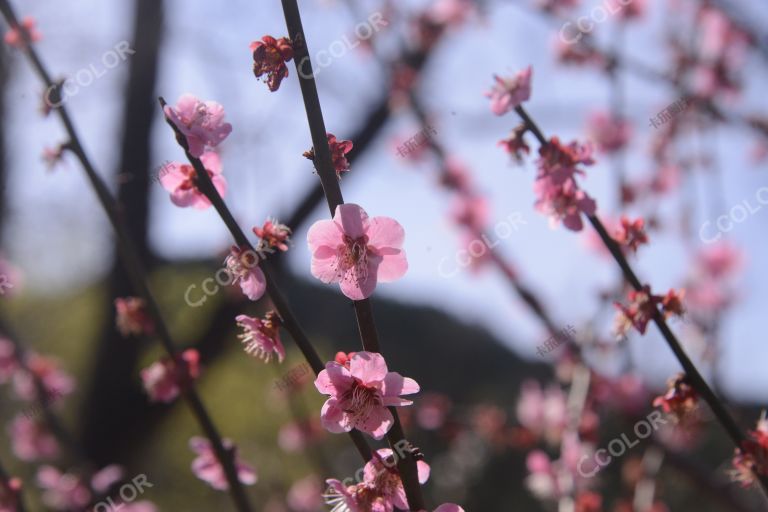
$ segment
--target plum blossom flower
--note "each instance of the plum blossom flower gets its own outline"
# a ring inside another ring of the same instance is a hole
[[[363,473],[363,481],[346,487],[341,481],[329,478],[326,482],[329,486],[324,496],[326,504],[333,505],[332,512],[338,512],[344,511],[357,512],[375,511],[380,512],[393,512],[395,507],[402,510],[409,510],[404,488],[398,471],[396,467],[396,460],[391,449],[378,449],[371,460],[365,465]],[[419,483],[423,484],[428,480],[430,472],[430,466],[422,461],[417,461],[417,470]]]
[[[116,318],[117,327],[124,338],[133,335],[139,336],[144,335],[151,335],[154,331],[154,324],[146,308],[145,300],[137,297],[115,298]]]
[[[286,501],[292,510],[298,512],[315,512],[323,507],[322,495],[323,491],[321,481],[317,476],[312,474],[294,483],[289,490],[286,496]]]
[[[631,126],[627,121],[613,116],[605,112],[595,112],[590,117],[588,123],[588,131],[600,150],[605,153],[614,153],[624,149],[630,139],[632,131]]]
[[[141,371],[141,378],[146,391],[152,401],[169,403],[176,399],[180,393],[182,388],[200,376],[199,353],[194,349],[189,349],[178,355],[176,361],[167,357],[154,363]]]
[[[38,392],[35,379],[39,380],[47,397],[62,396],[69,394],[75,389],[75,382],[73,378],[61,369],[57,360],[34,353],[30,353],[27,357],[26,369],[15,373],[13,377],[13,387],[16,395],[20,400],[32,401],[40,398]]]
[[[340,180],[341,173],[349,171],[350,165],[345,155],[353,149],[353,143],[348,140],[337,140],[336,136],[331,133],[327,133],[327,138],[333,166],[337,176]],[[315,158],[315,153],[314,146],[303,154],[304,157],[314,162]]]
[[[733,461],[734,470],[732,473],[733,478],[738,481],[745,487],[751,485],[755,480],[755,475],[759,475],[764,477],[768,476],[768,421],[764,410],[755,430],[748,431],[747,435],[747,439],[743,441],[740,449],[736,449],[735,455]]]
[[[343,294],[353,300],[361,300],[371,296],[378,282],[392,282],[403,276],[408,268],[405,252],[402,248],[405,234],[402,226],[393,219],[386,217],[376,217],[369,219],[367,213],[357,204],[343,204],[337,206],[333,220],[321,220],[311,226],[307,234],[309,248],[312,255],[311,271],[312,275],[325,283],[339,283]]]
[[[393,425],[393,417],[387,407],[412,405],[411,401],[399,397],[419,392],[419,386],[413,379],[402,377],[398,372],[389,372],[384,358],[379,353],[365,352],[356,352],[345,366],[335,361],[329,362],[316,378],[315,385],[319,392],[330,396],[323,406],[321,414],[321,422],[326,429],[333,433],[349,432],[354,428],[370,434],[376,439],[381,439]]]
[[[573,231],[579,231],[584,227],[581,217],[582,213],[590,216],[596,213],[596,203],[587,193],[580,189],[573,178],[559,184],[554,178],[546,177],[536,180],[534,184],[534,191],[538,197],[534,208],[550,217],[550,226],[555,227],[559,221],[567,228]]]
[[[482,196],[471,194],[460,194],[454,202],[452,214],[452,220],[459,226],[465,227],[474,233],[483,231],[488,223],[489,215],[489,208],[487,200]]]
[[[642,334],[644,334],[648,323],[652,320],[660,304],[662,308],[663,317],[667,318],[672,315],[682,316],[685,312],[682,301],[685,291],[678,292],[670,289],[665,296],[653,295],[648,284],[640,291],[631,290],[627,295],[630,303],[627,307],[618,302],[614,304],[619,311],[616,318],[615,329],[617,336],[624,336],[632,325]]]
[[[635,253],[640,245],[648,243],[648,238],[644,228],[644,220],[640,218],[630,221],[626,216],[622,216],[620,220],[620,224],[615,232],[613,237],[622,248],[627,248]]]
[[[224,470],[217,458],[209,440],[196,436],[190,439],[189,443],[190,449],[198,455],[193,461],[191,467],[193,473],[200,479],[204,481],[216,490],[227,490],[229,486]],[[227,439],[223,439],[224,448],[228,451],[233,454],[234,464],[236,468],[239,481],[245,485],[252,485],[256,483],[257,477],[255,470],[251,465],[240,460],[236,453],[235,447],[231,440]]]
[[[440,179],[440,183],[447,188],[460,193],[469,193],[471,190],[471,182],[469,170],[463,162],[453,156],[448,156],[445,160]]]
[[[244,315],[239,315],[235,318],[239,326],[245,331],[239,337],[244,345],[245,345],[245,352],[268,363],[271,359],[273,353],[277,354],[279,363],[282,363],[285,357],[285,350],[280,339],[279,330],[281,323],[280,318],[274,311],[270,311],[266,315],[264,319],[255,318]]]
[[[17,415],[9,425],[8,431],[14,454],[21,460],[26,462],[56,457],[59,453],[59,445],[52,433],[40,422],[36,419],[27,417],[23,415]]]
[[[31,17],[24,17],[21,21],[21,25],[11,28],[4,36],[4,42],[10,46],[20,49],[22,49],[27,45],[24,36],[25,34],[31,42],[36,42],[42,39],[42,35],[35,27],[36,23],[35,19]]]
[[[199,189],[197,185],[197,174],[192,165],[187,163],[171,162],[165,167],[165,171],[160,177],[160,182],[171,194],[171,202],[180,207],[186,207],[191,206],[197,209],[205,209],[211,206],[211,202]],[[226,194],[227,184],[222,174],[222,166],[218,154],[211,152],[206,152],[199,157],[216,190],[222,198]]]
[[[516,162],[521,163],[522,159],[523,153],[528,154],[530,150],[523,137],[527,129],[524,124],[522,124],[513,129],[508,138],[498,141],[498,145],[504,148],[504,150],[514,158]]]
[[[226,266],[230,274],[233,276],[234,282],[238,283],[244,295],[254,302],[263,296],[266,290],[266,278],[263,272],[258,266],[258,256],[254,251],[246,250],[233,246],[225,261]]]
[[[268,35],[264,35],[260,41],[251,42],[250,49],[252,50],[254,59],[253,70],[254,75],[259,78],[266,74],[265,80],[270,91],[274,92],[278,90],[283,79],[289,75],[289,72],[286,63],[293,59],[294,53],[291,42],[288,38],[284,37],[277,39]]]
[[[522,385],[516,411],[518,420],[522,426],[529,430],[537,436],[545,438],[550,444],[556,444],[561,438],[567,422],[566,407],[566,395],[558,385],[551,385],[544,391],[536,380],[526,380]]]
[[[270,248],[276,248],[282,251],[287,251],[289,247],[288,245],[290,241],[291,230],[288,226],[281,224],[276,220],[272,218],[268,218],[261,228],[255,226],[253,229],[254,234],[260,238],[263,244]]]
[[[63,473],[57,469],[51,466],[43,466],[38,470],[37,477],[38,484],[43,490],[43,501],[47,506],[59,511],[81,510],[91,502],[91,492],[88,487],[79,476],[69,473]]]
[[[664,412],[671,415],[679,421],[698,406],[698,394],[688,381],[685,373],[681,373],[669,379],[667,392],[663,395],[655,398],[653,402],[653,407],[661,407]]]
[[[125,475],[125,471],[122,466],[115,464],[111,464],[96,472],[91,478],[91,486],[97,493],[105,493],[116,483],[123,479]]]
[[[531,87],[532,67],[528,66],[511,77],[505,79],[494,74],[495,84],[491,91],[487,92],[485,95],[491,99],[491,110],[495,115],[500,116],[505,114],[529,99],[531,94]]]
[[[62,161],[64,153],[65,145],[61,144],[54,148],[44,147],[42,154],[42,159],[46,164],[49,171],[53,170],[56,165]]]
[[[215,147],[223,141],[232,131],[231,124],[224,122],[225,111],[222,105],[214,101],[202,101],[190,94],[184,94],[179,99],[175,107],[167,105],[163,108],[165,115],[185,137],[189,153],[195,157],[202,157],[206,147]]]

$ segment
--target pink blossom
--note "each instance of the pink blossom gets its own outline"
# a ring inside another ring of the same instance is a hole
[[[325,431],[320,426],[319,421],[315,416],[299,422],[291,422],[287,423],[281,427],[278,433],[278,444],[282,450],[290,453],[301,451],[324,435]]]
[[[605,153],[615,153],[625,148],[630,139],[632,131],[631,126],[626,120],[616,118],[605,112],[595,112],[589,117],[588,124],[588,132],[601,151]]]
[[[44,147],[42,157],[47,166],[48,170],[52,170],[58,163],[62,161],[63,156],[64,152],[64,145],[60,145],[55,148]]]
[[[653,295],[649,286],[645,285],[641,291],[632,290],[628,292],[629,306],[616,302],[615,306],[619,310],[615,322],[615,331],[618,336],[624,336],[631,326],[635,327],[641,334],[645,334],[648,323],[653,319],[660,305],[665,318],[673,315],[682,316],[685,311],[683,307],[682,300],[685,294],[685,290],[678,292],[670,289],[665,296]]]
[[[622,0],[607,0],[605,7],[609,12],[613,13],[615,12],[619,19],[628,21],[641,18],[645,13],[647,9],[647,0],[633,0],[629,2]]]
[[[243,250],[233,245],[229,254],[225,260],[226,267],[233,278],[233,283],[238,283],[244,295],[253,301],[260,299],[264,294],[266,290],[266,278],[263,272],[258,265],[258,256],[254,251],[248,250]]]
[[[57,440],[44,425],[35,418],[31,418],[21,415],[17,415],[12,421],[8,427],[8,431],[14,453],[21,461],[32,461],[56,457],[59,453],[59,446]]]
[[[281,224],[274,219],[268,218],[261,228],[255,226],[253,229],[254,234],[259,237],[265,246],[271,248],[276,248],[282,251],[287,251],[289,247],[288,244],[290,241],[291,230],[288,226]]]
[[[36,23],[35,19],[31,17],[24,17],[21,21],[20,26],[12,27],[4,36],[5,43],[16,48],[23,49],[26,45],[24,38],[25,33],[31,42],[36,42],[42,39],[42,35],[35,27]]]
[[[522,70],[512,77],[504,78],[494,75],[495,84],[491,91],[485,94],[491,99],[491,109],[494,114],[500,116],[505,114],[529,99],[531,94],[531,87],[532,67],[530,66]]]
[[[498,142],[498,145],[503,147],[505,151],[513,157],[518,163],[522,162],[523,153],[528,154],[530,150],[523,137],[527,129],[524,125],[520,125],[512,130],[509,137]]]
[[[639,245],[648,244],[648,239],[644,225],[644,220],[640,218],[630,221],[628,217],[622,216],[620,220],[620,224],[615,232],[613,237],[621,248],[637,252]]]
[[[137,297],[127,297],[121,298],[119,297],[115,299],[116,316],[116,325],[122,336],[127,337],[131,335],[151,335],[154,331],[154,324],[146,308],[145,301]]]
[[[469,0],[435,0],[430,6],[425,14],[426,18],[435,24],[439,25],[454,26],[462,24],[474,11],[475,5]]]
[[[14,391],[18,398],[28,401],[32,401],[39,398],[35,382],[35,378],[39,380],[47,397],[62,396],[69,394],[75,389],[75,381],[70,375],[60,369],[59,363],[55,359],[42,356],[31,352],[27,357],[26,369],[15,373],[13,377]]]
[[[180,97],[175,107],[167,105],[164,108],[164,113],[181,132],[186,138],[189,153],[195,157],[202,157],[206,147],[214,147],[221,143],[232,131],[232,126],[224,121],[225,112],[223,106],[213,101],[202,101],[190,94],[185,94]]]
[[[337,140],[336,136],[331,133],[327,133],[327,137],[332,163],[337,176],[340,180],[341,173],[349,171],[350,167],[350,163],[347,159],[346,154],[350,152],[353,147],[353,143],[348,140]],[[315,158],[315,152],[314,147],[303,153],[304,157],[314,162]]]
[[[538,382],[534,380],[528,380],[522,383],[520,398],[517,405],[517,417],[520,424],[538,436],[543,437],[549,442],[554,444],[560,440],[567,421],[566,412],[566,397],[559,385],[550,385],[544,392]]]
[[[200,479],[204,481],[216,490],[227,490],[229,486],[224,470],[218,460],[209,440],[204,438],[195,436],[190,439],[189,446],[197,455],[192,464],[191,468],[193,473]],[[257,480],[257,476],[252,466],[240,460],[236,454],[236,450],[231,440],[224,439],[223,442],[225,448],[228,452],[233,454],[234,462],[237,472],[239,481],[245,485],[253,485]]]
[[[141,371],[141,378],[146,391],[149,396],[150,400],[169,403],[178,397],[182,388],[192,381],[198,378],[200,374],[199,359],[199,353],[194,349],[188,349],[178,356],[176,361],[166,357],[154,363]]]
[[[432,392],[424,395],[421,399],[418,404],[416,415],[416,420],[419,426],[426,430],[435,430],[443,426],[452,407],[451,401],[449,397],[439,393]]]
[[[348,510],[352,512],[393,512],[395,507],[402,510],[410,510],[399,473],[396,467],[396,460],[391,449],[380,449],[375,453],[373,458],[365,465],[363,473],[363,481],[346,487],[340,480],[330,479],[326,481],[329,486],[324,497],[328,505],[333,505],[333,510]],[[417,461],[417,470],[419,483],[424,484],[429,477],[430,467],[422,461]]]
[[[367,213],[357,204],[344,204],[337,206],[333,220],[321,220],[311,226],[308,233],[308,243],[312,256],[311,271],[312,275],[325,283],[339,283],[343,294],[352,300],[361,300],[371,296],[378,282],[392,282],[403,276],[408,268],[405,252],[402,248],[405,234],[402,226],[393,219],[386,217],[376,217],[369,219]]]
[[[285,350],[280,339],[279,330],[281,323],[279,316],[273,311],[269,311],[263,320],[245,315],[239,315],[235,318],[238,324],[244,331],[239,337],[245,346],[245,352],[266,362],[270,361],[273,353],[277,354],[279,363],[282,363],[285,357]]]
[[[114,464],[105,467],[95,473],[91,478],[91,485],[94,490],[99,493],[104,494],[116,483],[123,479],[125,475],[125,471],[121,466]]]
[[[452,156],[448,156],[445,160],[440,181],[442,185],[452,190],[462,193],[469,193],[471,188],[471,182],[469,170],[463,162]]]
[[[211,206],[211,202],[199,189],[197,185],[197,174],[192,165],[187,163],[171,162],[165,167],[165,171],[160,177],[160,182],[171,194],[171,202],[180,207],[186,207],[191,206],[197,209],[205,209]],[[206,152],[199,157],[219,196],[224,197],[227,189],[227,183],[222,174],[222,168],[219,156],[213,152]]]
[[[121,507],[119,512],[160,512],[156,505],[149,501],[143,500],[141,501],[135,502],[124,504],[126,503],[120,503]]]
[[[250,48],[253,53],[253,73],[258,78],[267,75],[265,80],[268,85],[269,90],[273,92],[278,90],[283,78],[287,77],[289,73],[286,63],[293,59],[294,53],[291,42],[288,38],[284,37],[277,39],[268,35],[264,35],[261,40],[251,43]]]
[[[91,492],[79,476],[69,473],[63,473],[57,469],[51,466],[43,466],[38,470],[37,477],[38,484],[43,490],[43,501],[47,506],[59,511],[80,510],[90,503],[91,499]]]
[[[9,340],[0,337],[0,384],[4,384],[10,379],[19,367],[19,362],[16,356],[16,352],[14,344]]]
[[[542,146],[539,151],[540,157],[536,162],[538,171],[537,178],[551,178],[556,184],[560,184],[579,175],[583,175],[584,171],[578,168],[579,165],[590,165],[594,164],[592,144],[581,145],[577,141],[573,141],[567,145],[561,143],[558,137],[552,137],[547,144]]]
[[[696,268],[701,270],[704,275],[710,278],[717,279],[724,279],[732,276],[744,265],[744,252],[728,242],[719,242],[703,248],[696,254]]]
[[[309,475],[293,484],[289,490],[286,497],[286,501],[292,510],[296,512],[315,512],[321,509],[323,504],[322,496],[323,490],[321,480],[315,475]]]
[[[459,194],[453,205],[452,217],[453,221],[460,226],[465,227],[474,233],[480,232],[484,231],[489,219],[490,214],[487,200],[483,196],[464,194]]]
[[[536,209],[549,216],[551,227],[556,226],[558,222],[562,222],[564,226],[573,231],[580,231],[583,227],[581,213],[588,215],[594,215],[596,211],[596,202],[583,191],[579,189],[574,180],[570,179],[560,184],[552,178],[540,178],[534,182],[534,191],[538,197],[535,205]]]
[[[327,362],[325,369],[316,377],[315,384],[319,392],[330,396],[322,408],[321,419],[323,426],[332,433],[349,432],[354,428],[370,434],[377,439],[381,439],[389,430],[393,423],[393,417],[387,407],[412,405],[411,401],[399,397],[419,392],[419,386],[413,379],[402,377],[399,373],[389,372],[384,358],[379,353],[365,352],[356,352],[345,366],[335,361]]]

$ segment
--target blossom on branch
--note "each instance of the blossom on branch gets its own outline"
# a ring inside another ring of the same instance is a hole
[[[127,337],[131,335],[141,336],[142,335],[151,335],[154,331],[154,324],[150,315],[146,308],[146,304],[144,299],[136,297],[117,297],[114,302],[116,310],[116,324],[119,331],[123,337]]]
[[[188,349],[174,359],[166,357],[158,361],[141,371],[141,378],[145,389],[151,401],[169,403],[176,399],[183,388],[200,376],[199,353],[194,349]]]
[[[188,151],[194,157],[201,157],[207,147],[215,147],[223,141],[232,131],[232,126],[224,121],[225,112],[222,105],[214,101],[202,101],[190,94],[186,94],[180,97],[175,107],[167,105],[163,108],[166,116],[185,137]]]
[[[399,396],[417,393],[420,389],[415,380],[401,376],[396,372],[389,372],[384,358],[379,353],[365,352],[357,352],[349,359],[348,366],[334,361],[329,361],[314,381],[316,388],[322,393],[330,396],[322,407],[321,418],[323,426],[332,433],[348,432],[355,428],[371,435],[376,439],[381,439],[392,427],[394,420],[388,407],[412,405],[412,401],[401,398]]]
[[[190,439],[189,446],[198,456],[192,462],[191,468],[196,477],[204,481],[217,490],[229,490],[229,485],[225,473],[213,449],[209,440],[201,437],[195,436]],[[232,457],[237,472],[238,480],[245,485],[252,485],[256,483],[257,477],[255,470],[251,465],[240,460],[236,453],[236,448],[230,439],[223,439],[224,448]]]
[[[284,37],[277,39],[268,35],[264,35],[261,40],[251,43],[250,48],[253,53],[253,73],[258,79],[265,75],[265,81],[270,91],[274,92],[278,90],[283,79],[289,75],[289,72],[286,63],[293,59],[294,53],[291,42],[288,38]]]
[[[367,213],[357,204],[342,204],[337,207],[333,220],[321,220],[311,226],[307,235],[309,248],[312,255],[311,271],[312,275],[325,283],[339,283],[343,294],[353,300],[361,300],[371,296],[378,282],[394,282],[404,275],[408,267],[405,252],[402,248],[405,234],[402,226],[393,219],[386,217],[376,217],[369,219]]]
[[[353,143],[348,140],[337,140],[336,136],[331,133],[327,133],[328,144],[333,166],[337,176],[340,180],[341,173],[349,171],[350,165],[345,155],[350,152],[353,147]],[[315,153],[314,146],[307,151],[303,153],[304,157],[315,162]]]
[[[274,311],[269,311],[263,319],[256,318],[245,315],[238,315],[236,319],[238,326],[242,328],[244,332],[238,336],[245,345],[245,352],[268,363],[271,359],[273,353],[278,355],[278,362],[282,363],[285,357],[285,350],[279,336],[280,318]]]
[[[282,251],[287,251],[289,247],[288,244],[290,241],[291,229],[287,226],[278,222],[274,219],[268,218],[261,228],[255,226],[253,229],[254,234],[260,238],[263,244],[270,248],[276,248]]]
[[[258,265],[258,255],[254,251],[246,250],[233,246],[229,254],[225,260],[226,267],[233,279],[233,283],[238,283],[244,295],[254,302],[263,296],[266,290],[266,278],[263,272]]]
[[[199,189],[197,183],[198,176],[192,165],[187,163],[171,162],[165,167],[166,171],[160,177],[160,184],[171,193],[170,197],[172,202],[179,207],[186,207],[191,206],[197,209],[205,209],[211,206],[210,200]],[[212,182],[214,187],[220,196],[224,198],[227,188],[227,183],[222,174],[222,168],[219,156],[213,152],[206,152],[199,158]]]
[[[505,114],[529,99],[531,94],[531,87],[532,67],[530,66],[515,74],[514,76],[505,78],[494,75],[495,84],[491,90],[485,94],[491,99],[491,109],[494,114],[500,116]]]
[[[34,42],[40,41],[42,37],[41,33],[35,27],[36,23],[35,19],[31,17],[26,17],[21,20],[21,24],[19,26],[13,27],[4,35],[4,42],[10,46],[20,49],[24,49],[26,45],[25,36],[29,41]]]

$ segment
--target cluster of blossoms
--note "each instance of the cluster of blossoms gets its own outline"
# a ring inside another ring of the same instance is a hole
[[[188,349],[175,358],[166,357],[152,364],[141,372],[141,378],[145,389],[151,401],[169,403],[173,401],[179,396],[183,389],[200,376],[200,356],[196,349]]]
[[[659,306],[664,317],[667,318],[672,315],[682,316],[686,313],[682,302],[685,294],[685,290],[680,291],[670,290],[664,296],[652,294],[649,286],[647,285],[640,291],[633,290],[628,292],[629,305],[624,305],[618,302],[614,304],[618,310],[614,327],[617,337],[625,336],[632,326],[644,335],[647,325],[659,311]]]
[[[685,375],[681,373],[672,378],[668,382],[668,389],[665,394],[654,399],[653,406],[662,408],[663,412],[670,414],[678,421],[682,420],[698,406],[698,394],[688,381]]]
[[[750,486],[755,480],[755,475],[759,475],[763,477],[768,477],[768,420],[764,411],[761,419],[758,421],[756,429],[748,432],[748,438],[742,444],[741,448],[736,450],[733,460],[734,472],[734,476],[737,481],[741,482],[743,486]]]

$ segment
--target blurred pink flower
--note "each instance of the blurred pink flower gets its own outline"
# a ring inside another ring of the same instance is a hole
[[[505,114],[529,99],[531,94],[531,88],[532,66],[528,67],[520,71],[512,77],[504,78],[494,75],[495,83],[494,87],[485,95],[491,99],[491,109],[494,114],[500,116]]]
[[[184,94],[179,99],[175,107],[165,105],[164,112],[180,132],[186,137],[189,153],[195,157],[202,157],[206,147],[215,147],[223,141],[232,131],[232,126],[224,121],[225,112],[223,106],[214,101],[202,101],[190,94]]]
[[[638,218],[631,222],[628,217],[622,216],[620,220],[620,224],[614,233],[613,237],[622,249],[627,249],[633,252],[637,252],[638,247],[644,244],[648,244],[648,238],[645,230],[643,218]]]
[[[256,236],[260,238],[263,244],[270,248],[276,248],[282,251],[287,251],[289,247],[291,230],[288,226],[281,224],[274,219],[268,218],[264,223],[262,227],[254,227],[253,231]]]
[[[469,229],[473,234],[484,231],[488,222],[489,216],[489,210],[488,201],[482,196],[466,194],[459,194],[454,202],[451,216],[453,221],[458,225]]]
[[[35,382],[35,378],[40,380],[47,397],[60,397],[70,394],[75,388],[75,382],[73,378],[61,369],[57,360],[34,353],[27,354],[26,370],[16,372],[13,377],[14,392],[19,399],[29,401],[35,400],[39,398]]]
[[[160,177],[160,182],[165,189],[171,193],[170,198],[174,205],[181,207],[193,207],[197,209],[205,209],[211,206],[211,202],[199,189],[197,185],[197,174],[192,165],[187,163],[171,162],[165,167],[165,171]],[[227,183],[222,174],[222,168],[219,156],[213,152],[206,152],[199,157],[217,192],[222,198],[227,193]]]
[[[59,446],[57,440],[42,423],[33,418],[29,418],[23,415],[16,415],[8,427],[8,431],[14,453],[21,461],[32,461],[56,457],[59,453]]]
[[[426,18],[438,25],[454,26],[462,24],[474,11],[475,5],[471,0],[435,0],[429,7],[425,14]]]
[[[434,430],[438,429],[444,425],[448,414],[452,407],[452,403],[449,397],[440,393],[432,392],[424,394],[417,404],[416,420],[419,426],[426,430]]]
[[[405,252],[402,248],[405,234],[402,226],[393,219],[386,217],[376,217],[369,219],[367,213],[357,204],[342,204],[337,207],[333,220],[321,220],[311,226],[307,235],[309,248],[312,255],[311,271],[312,275],[325,283],[339,283],[343,294],[353,300],[361,300],[371,296],[378,282],[389,282],[397,280],[404,275],[408,267]]]
[[[523,153],[528,154],[530,150],[523,137],[526,131],[526,126],[521,124],[513,130],[507,138],[499,141],[498,145],[503,147],[506,152],[515,159],[518,163],[522,162]]]
[[[442,185],[450,189],[460,193],[470,193],[471,181],[469,170],[466,165],[460,160],[453,156],[448,156],[445,160],[440,180]]]
[[[13,477],[4,482],[0,482],[0,512],[17,512],[18,497],[22,487],[22,482],[19,478]]]
[[[116,325],[122,336],[127,337],[131,335],[141,336],[144,335],[151,335],[154,331],[154,324],[146,308],[145,301],[137,297],[119,297],[114,300],[116,311]]]
[[[610,114],[601,111],[590,114],[587,131],[588,131],[591,139],[595,142],[601,151],[608,154],[617,152],[625,148],[631,137],[632,131],[631,125],[625,120],[614,117]]]
[[[19,367],[19,363],[16,354],[14,345],[11,341],[4,338],[0,338],[0,384],[6,383],[13,375]]]
[[[211,446],[210,441],[204,438],[195,436],[190,439],[189,446],[197,455],[192,463],[191,468],[194,474],[200,479],[204,481],[216,490],[227,490],[229,487],[224,471],[217,458]],[[255,484],[257,480],[257,476],[253,467],[247,463],[243,462],[237,457],[235,448],[231,440],[223,439],[224,448],[233,453],[239,481],[245,485],[251,485]]]
[[[194,349],[189,349],[178,355],[176,361],[166,357],[154,363],[141,371],[141,378],[145,389],[151,401],[170,403],[178,397],[182,388],[192,381],[198,378],[200,374],[199,359],[199,353]]]
[[[286,501],[292,511],[299,512],[315,512],[321,509],[323,504],[322,496],[323,490],[321,480],[315,475],[309,475],[293,484],[289,490],[286,497]]]
[[[245,315],[238,315],[236,319],[238,326],[242,328],[244,332],[238,336],[245,345],[245,352],[268,363],[271,359],[273,353],[278,355],[278,362],[282,363],[285,357],[285,350],[279,336],[280,320],[274,311],[268,312],[263,320]]]
[[[745,259],[744,252],[735,246],[727,242],[719,242],[702,248],[696,255],[695,267],[701,270],[705,276],[715,279],[723,279],[731,277],[742,268]]]
[[[768,477],[768,420],[764,411],[755,429],[747,432],[747,439],[742,442],[742,446],[736,450],[733,462],[735,470],[732,474],[735,480],[741,482],[742,486],[746,487],[752,484],[755,480],[755,474],[764,477]]]
[[[559,385],[553,383],[543,391],[538,381],[533,380],[527,380],[522,383],[520,397],[517,406],[517,418],[521,425],[540,437],[545,438],[548,442],[553,444],[559,442],[567,422],[566,413],[566,397]]]
[[[62,512],[74,510],[80,510],[90,503],[91,499],[91,492],[79,476],[68,473],[63,473],[51,466],[43,466],[38,469],[37,478],[38,484],[43,490],[43,502],[49,507]]]
[[[635,20],[643,17],[647,9],[647,0],[633,0],[629,1],[625,0],[606,0],[605,4],[604,4],[609,13],[615,13],[618,18],[622,20]]]
[[[280,448],[287,452],[296,452],[301,451],[324,435],[325,431],[320,427],[319,420],[315,417],[305,419],[301,423],[293,422],[288,422],[281,427],[278,433],[278,444]]]
[[[253,53],[253,73],[258,78],[266,74],[266,82],[270,91],[274,92],[278,89],[283,79],[289,75],[289,72],[286,63],[293,59],[294,53],[291,42],[288,38],[284,37],[277,39],[268,35],[264,35],[260,41],[251,42],[250,48]]]
[[[125,472],[123,468],[116,464],[106,466],[95,473],[91,478],[91,486],[97,493],[104,494],[109,491],[110,487],[124,478]]]
[[[331,159],[338,179],[340,177],[341,173],[349,171],[350,165],[345,155],[353,149],[353,143],[348,140],[337,140],[336,136],[331,133],[326,133],[327,137]],[[303,153],[303,156],[314,162],[315,158],[315,152],[314,147]]]
[[[579,165],[594,165],[593,150],[592,144],[579,144],[576,140],[566,145],[561,143],[558,137],[553,137],[539,149],[540,158],[536,161],[537,169],[537,179],[544,178],[550,178],[556,184],[561,184],[569,180],[574,180],[577,175],[583,175],[584,171],[578,168]]]
[[[357,352],[349,361],[347,365],[342,365],[335,361],[327,362],[325,369],[316,377],[315,384],[319,392],[330,396],[322,408],[321,420],[324,427],[332,433],[349,432],[354,428],[370,434],[376,439],[381,439],[392,427],[393,417],[387,407],[412,405],[411,401],[399,397],[419,392],[419,386],[413,379],[402,377],[398,372],[389,372],[384,358],[379,353],[365,352]]]
[[[260,299],[266,291],[266,278],[263,272],[258,265],[258,255],[252,251],[248,250],[243,250],[233,245],[229,254],[225,260],[225,264],[233,279],[233,283],[238,283],[244,295],[253,301]]]
[[[31,42],[41,41],[42,37],[41,33],[35,27],[36,23],[35,19],[29,16],[22,18],[20,26],[11,28],[4,36],[4,42],[10,46],[21,49],[25,47],[26,44],[23,37],[23,33],[26,33]]]
[[[550,226],[555,227],[559,221],[567,228],[574,231],[580,231],[583,227],[581,213],[588,215],[594,215],[596,211],[596,202],[583,191],[579,189],[574,179],[570,179],[560,184],[554,179],[545,177],[537,179],[534,184],[534,191],[538,198],[534,207],[539,211],[550,217]]]
[[[537,0],[537,6],[544,11],[557,14],[561,14],[574,8],[579,6],[581,4],[580,0]]]

